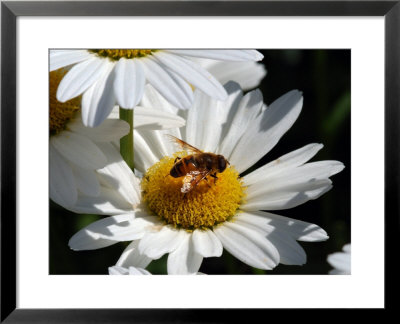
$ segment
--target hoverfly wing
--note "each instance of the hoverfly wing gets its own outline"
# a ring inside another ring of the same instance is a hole
[[[202,151],[189,144],[182,140],[174,136],[169,134],[165,134],[166,137],[171,141],[176,144],[183,149],[193,153],[203,153]]]
[[[197,186],[199,182],[206,178],[211,172],[211,170],[203,170],[199,171],[192,171],[187,174],[184,178],[182,183],[181,192],[185,194],[190,192],[191,191]]]

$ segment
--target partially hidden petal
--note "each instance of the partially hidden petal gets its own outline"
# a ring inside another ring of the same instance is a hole
[[[145,236],[140,240],[139,245],[139,252],[146,255],[152,259],[158,259],[165,254],[173,251],[181,244],[184,237],[185,236],[182,230],[175,229],[165,226],[159,231],[147,232]]]
[[[114,244],[120,241],[127,241],[143,237],[143,228],[145,225],[142,218],[135,219],[133,213],[128,213],[126,214],[118,215],[104,218],[89,225],[72,236],[69,242],[70,248],[74,250],[91,250],[100,248]]]
[[[82,168],[92,170],[96,169],[101,168],[106,165],[107,159],[101,151],[91,140],[84,136],[68,131],[64,131],[59,134],[51,137],[50,141],[54,147],[64,158]]]
[[[80,118],[73,121],[68,124],[68,129],[75,132],[88,137],[93,141],[98,142],[110,142],[118,140],[129,133],[130,128],[128,123],[123,120],[115,119],[108,119],[104,120],[102,124],[98,126],[93,128],[84,126]]]
[[[79,191],[88,196],[94,197],[100,195],[100,185],[99,180],[96,176],[95,171],[81,168],[75,165],[71,165],[77,187]]]
[[[112,215],[131,212],[133,207],[132,204],[127,201],[115,190],[109,188],[101,187],[99,195],[93,197],[85,195],[79,195],[76,203],[72,206],[66,208],[76,213],[87,214]]]
[[[107,158],[107,165],[103,168],[96,170],[100,177],[101,182],[108,187],[113,189],[119,193],[123,198],[133,206],[137,206],[140,202],[140,180],[135,175],[112,144],[108,143],[99,143],[99,147]]]
[[[71,167],[62,157],[57,151],[50,143],[49,148],[49,190],[50,198],[57,203],[62,206],[66,208],[75,204],[77,199],[77,193],[75,179]]]
[[[143,268],[145,268],[149,265],[152,260],[152,259],[143,254],[140,254],[138,247],[139,241],[135,240],[128,245],[120,257],[116,265],[117,266],[128,268],[131,266]]]
[[[160,110],[147,107],[136,106],[134,110],[134,125],[137,130],[143,129],[150,130],[159,130],[164,129],[177,128],[181,127],[185,125],[185,120],[181,117],[176,114]]]

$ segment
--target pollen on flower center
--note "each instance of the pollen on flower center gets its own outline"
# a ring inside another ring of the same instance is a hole
[[[64,130],[68,121],[72,119],[76,113],[80,108],[81,97],[77,97],[63,103],[58,101],[56,97],[57,89],[59,84],[67,71],[63,69],[61,69],[50,72],[49,81],[49,122],[49,126],[50,134],[53,135],[57,134],[61,131]]]
[[[232,166],[227,168],[221,173],[217,173],[218,179],[214,182],[215,178],[209,177],[205,180],[200,181],[194,189],[185,195],[181,191],[183,177],[175,178],[169,175],[170,170],[174,164],[175,157],[179,156],[183,157],[186,155],[181,152],[174,155],[174,157],[165,157],[148,169],[142,180],[141,184],[143,192],[143,198],[150,210],[157,215],[167,223],[188,230],[193,230],[199,228],[210,228],[231,218],[237,211],[245,195],[244,188],[237,172]]]
[[[151,55],[151,53],[156,51],[157,50],[145,49],[92,49],[88,51],[96,54],[102,57],[106,57],[112,60],[118,60],[122,58],[126,58],[128,59],[144,57],[148,55]]]

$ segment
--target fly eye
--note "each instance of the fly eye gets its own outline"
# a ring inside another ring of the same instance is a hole
[[[220,155],[218,161],[218,166],[219,172],[223,172],[226,168],[226,161],[224,157]]]

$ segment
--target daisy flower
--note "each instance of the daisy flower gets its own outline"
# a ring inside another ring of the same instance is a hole
[[[351,244],[347,244],[343,246],[343,252],[337,252],[329,255],[327,259],[328,263],[335,268],[329,272],[329,274],[334,275],[350,275],[351,273]]]
[[[255,50],[172,50],[128,49],[92,49],[88,50],[50,50],[50,71],[69,66],[70,70],[62,80],[57,91],[57,99],[61,102],[65,102],[82,94],[82,118],[84,125],[92,127],[100,125],[110,113],[116,103],[122,108],[133,109],[141,100],[146,82],[152,84],[160,93],[164,97],[175,106],[181,109],[188,109],[193,103],[193,86],[212,97],[221,100],[225,100],[227,96],[225,89],[207,70],[194,62],[193,58],[205,58],[223,61],[260,61],[264,56]]]
[[[89,128],[84,126],[79,113],[81,104],[79,97],[61,104],[56,98],[57,87],[67,71],[61,69],[50,72],[49,81],[49,174],[50,198],[57,203],[67,207],[75,204],[79,193],[92,197],[97,196],[100,192],[100,184],[95,171],[104,167],[111,162],[103,150],[103,144],[118,140],[129,132],[129,125],[124,121],[116,119],[105,120],[103,124],[96,128]],[[160,129],[168,127],[178,127],[184,125],[184,120],[174,114],[164,113],[154,109],[138,108],[136,112],[135,125],[140,129]]]
[[[85,250],[98,249],[123,241],[131,241],[115,265],[127,268],[131,266],[145,268],[152,261],[168,253],[167,268],[169,274],[192,274],[197,273],[204,258],[221,256],[224,249],[246,264],[259,269],[271,270],[280,263],[290,265],[301,265],[306,263],[306,253],[297,241],[317,242],[328,239],[326,232],[317,225],[281,216],[269,211],[291,208],[317,198],[333,187],[329,177],[341,171],[345,167],[338,161],[307,162],[322,148],[322,144],[309,144],[285,155],[249,173],[245,176],[240,176],[275,146],[283,135],[295,122],[302,108],[302,94],[296,90],[287,93],[268,106],[264,105],[261,92],[256,90],[244,95],[238,84],[231,82],[224,87],[229,95],[227,101],[218,101],[196,90],[194,104],[187,113],[186,127],[167,131],[135,132],[135,156],[140,155],[139,170],[145,174],[140,182],[136,180],[137,199],[134,204],[124,203],[115,190],[101,200],[82,199],[73,207],[73,211],[106,214],[114,214],[89,225],[74,235],[68,243],[73,250]],[[177,158],[190,160],[190,152],[180,151],[166,136],[167,132],[204,151],[222,155],[229,161],[230,165],[216,175],[217,179],[210,177],[199,182],[193,190],[182,194],[183,178],[171,177],[170,172]],[[124,185],[126,176],[109,174],[115,184]]]

